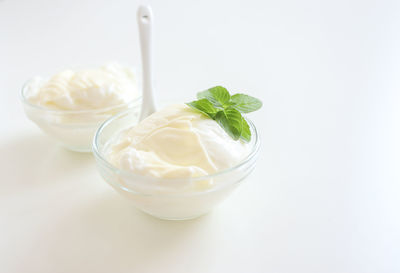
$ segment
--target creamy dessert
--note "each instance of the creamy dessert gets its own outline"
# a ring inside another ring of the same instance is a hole
[[[116,141],[110,144],[108,152],[108,159],[115,167],[141,175],[163,178],[184,178],[204,176],[233,166],[242,160],[249,152],[248,144],[243,141],[235,141],[213,120],[184,104],[175,104],[167,107],[151,115],[135,126],[122,132]],[[210,181],[202,186],[211,186]]]
[[[27,98],[30,103],[49,109],[60,110],[91,110],[111,107],[128,103],[138,96],[138,90],[135,76],[132,69],[116,64],[108,65],[93,69],[75,70],[65,70],[53,76],[47,80],[37,77],[27,85],[28,91]]]
[[[26,114],[33,121],[47,134],[69,149],[76,151],[91,152],[91,143],[95,132],[101,123],[111,116],[130,107],[140,107],[139,95],[136,78],[131,68],[114,63],[97,68],[77,70],[65,70],[47,79],[37,77],[27,83],[23,88],[22,95]]]
[[[250,173],[254,168],[259,147],[259,139],[254,125],[241,114],[259,110],[262,105],[260,100],[244,94],[235,94],[231,96],[225,88],[217,86],[197,94],[197,100],[184,104],[176,104],[168,106],[154,113],[138,123],[138,113],[128,111],[115,116],[101,126],[93,142],[93,150],[101,175],[111,186],[134,203],[136,207],[158,218],[179,220],[197,217],[211,210],[229,195]]]

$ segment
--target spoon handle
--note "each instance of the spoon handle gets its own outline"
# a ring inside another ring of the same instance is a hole
[[[156,111],[154,100],[152,80],[152,27],[153,15],[150,6],[139,6],[137,13],[137,19],[139,28],[140,42],[142,61],[142,89],[143,87],[142,96],[142,107],[139,120],[139,122],[151,114]]]

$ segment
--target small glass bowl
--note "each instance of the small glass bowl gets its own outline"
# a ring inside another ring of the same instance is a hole
[[[120,132],[134,126],[138,121],[138,112],[130,109],[108,119],[102,124],[96,133],[93,143],[93,153],[95,157],[100,174],[115,190],[132,201],[137,208],[155,217],[168,220],[182,220],[195,218],[204,214],[210,211],[230,194],[254,169],[258,154],[260,145],[259,137],[256,129],[253,123],[248,119],[252,134],[249,154],[237,165],[210,175],[192,178],[185,178],[169,179],[138,175],[128,171],[117,168],[107,161],[106,156],[107,151],[110,141],[120,134]],[[212,187],[206,190],[195,190],[196,185],[203,185],[205,181],[207,185],[212,181]]]
[[[36,105],[29,102],[28,97],[30,91],[29,84],[34,80],[30,80],[23,86],[21,94],[21,99],[23,103],[24,110],[28,118],[38,125],[42,130],[46,134],[55,140],[67,149],[78,152],[91,152],[92,141],[96,131],[105,120],[120,112],[130,108],[139,113],[141,106],[141,96],[138,97],[129,103],[100,109],[88,110],[63,110],[51,109]]]

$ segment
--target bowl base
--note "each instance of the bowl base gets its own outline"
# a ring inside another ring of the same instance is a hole
[[[195,219],[203,216],[209,213],[209,212],[210,211],[199,214],[191,216],[181,217],[169,217],[161,216],[150,213],[143,210],[140,210],[146,214],[158,219],[162,220],[171,221],[183,221]]]

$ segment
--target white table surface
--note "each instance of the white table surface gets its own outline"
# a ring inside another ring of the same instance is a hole
[[[139,1],[43,1],[1,0],[0,5],[0,107],[1,115],[0,138],[0,272],[270,272],[339,273],[400,272],[400,1],[328,1],[309,0],[253,1],[151,1],[155,16],[155,85],[160,99],[182,101],[190,100],[197,91],[220,84],[234,91],[243,91],[263,99],[263,110],[250,115],[262,134],[262,149],[257,168],[247,181],[225,202],[213,212],[196,220],[177,222],[157,220],[138,211],[103,181],[97,172],[91,155],[69,152],[57,146],[24,116],[18,96],[22,82],[35,75],[45,75],[69,66],[101,64],[112,60],[139,66],[140,62],[135,14]]]

